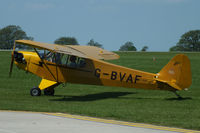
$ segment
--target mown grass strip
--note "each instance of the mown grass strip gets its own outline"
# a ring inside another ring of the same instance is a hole
[[[182,91],[178,93],[185,98],[181,100],[177,99],[175,95],[170,92],[164,91],[156,91],[113,87],[97,86],[88,85],[70,84],[67,83],[65,87],[61,85],[56,88],[56,92],[54,97],[43,96],[39,97],[31,97],[29,92],[31,88],[38,85],[41,79],[36,76],[18,69],[14,66],[12,78],[8,78],[11,54],[11,52],[4,51],[6,52],[0,52],[0,110],[20,110],[27,111],[50,112],[58,112],[102,118],[119,120],[133,122],[175,127],[189,129],[200,130],[200,87],[200,68],[199,70],[200,62],[200,53],[185,53],[191,59],[192,79],[192,85],[188,91]],[[112,63],[132,68],[154,73],[158,73],[165,64],[177,53],[159,52],[121,52],[118,54],[122,57],[118,60],[109,61]]]

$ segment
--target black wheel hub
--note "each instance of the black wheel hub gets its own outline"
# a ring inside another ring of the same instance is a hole
[[[30,90],[31,97],[32,96],[40,96],[41,94],[41,90],[37,87],[33,88]]]

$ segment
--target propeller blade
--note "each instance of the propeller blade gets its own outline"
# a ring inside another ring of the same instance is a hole
[[[9,77],[11,77],[13,67],[14,59],[14,55],[12,51],[11,63],[10,66]]]
[[[11,77],[13,66],[14,60],[14,56],[15,46],[16,44],[14,42],[13,50],[11,56],[11,62],[10,66],[9,77]]]

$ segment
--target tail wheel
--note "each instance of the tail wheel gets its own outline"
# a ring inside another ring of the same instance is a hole
[[[37,87],[33,88],[30,90],[31,97],[32,96],[40,96],[41,94],[41,90]]]
[[[54,96],[55,90],[53,89],[45,89],[44,91],[44,95],[50,96]]]

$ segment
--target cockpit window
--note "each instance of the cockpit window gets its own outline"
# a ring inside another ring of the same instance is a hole
[[[65,65],[69,67],[76,68],[81,68],[85,67],[86,63],[84,58],[76,57],[78,56],[68,55],[66,59],[66,64],[62,64]],[[62,59],[64,59],[63,57]]]
[[[63,54],[61,56],[61,64],[63,65],[67,65],[68,63],[69,55]]]
[[[57,63],[57,64],[73,68],[84,68],[86,64],[85,60],[86,59],[82,58],[76,56],[64,54],[58,53],[53,53],[49,51],[45,50],[43,53],[42,51],[40,52],[39,53],[41,57],[42,58],[50,62]]]
[[[55,62],[54,55],[55,54],[49,51],[46,53],[45,54],[44,58],[49,61],[51,62]]]
[[[38,52],[41,58],[44,59],[44,50],[39,50]]]

